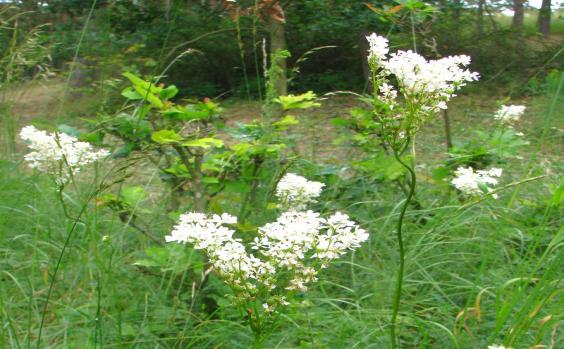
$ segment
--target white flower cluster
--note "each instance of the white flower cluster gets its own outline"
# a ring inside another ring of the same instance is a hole
[[[427,60],[417,53],[410,51],[399,51],[390,55],[390,57],[387,61],[383,61],[383,67],[391,74],[395,75],[401,87],[406,89],[411,93],[435,94],[442,96],[450,97],[457,88],[465,85],[465,82],[470,81],[478,80],[478,74],[462,68],[470,65],[470,57],[465,55],[447,57],[437,60]]]
[[[288,173],[278,183],[275,193],[279,200],[281,208],[286,209],[292,208],[298,210],[304,209],[308,204],[316,202],[315,199],[321,194],[322,188],[326,185],[320,182],[310,181],[303,177],[292,173]]]
[[[504,345],[498,345],[495,344],[488,346],[488,349],[511,349],[513,348],[502,346]]]
[[[331,260],[339,258],[348,251],[359,247],[361,243],[368,239],[368,235],[365,230],[360,228],[345,214],[338,212],[327,219],[322,219],[318,213],[311,211],[289,211],[283,213],[275,222],[267,224],[259,229],[259,235],[253,243],[253,248],[260,251],[276,268],[288,270],[293,276],[286,289],[303,291],[307,290],[307,284],[317,280],[317,270],[305,265],[306,260],[319,260],[319,267],[326,268]]]
[[[498,111],[494,115],[494,119],[495,119],[504,123],[510,123],[519,121],[522,115],[524,114],[526,107],[522,105],[512,105],[508,106],[502,105]]]
[[[397,94],[386,82],[389,75],[395,75],[400,89],[404,95],[415,96],[421,102],[425,103],[423,110],[427,112],[435,112],[441,109],[447,109],[446,102],[453,96],[455,91],[470,81],[478,80],[479,74],[465,69],[470,63],[470,57],[465,55],[451,56],[436,60],[428,60],[411,50],[395,52],[386,57],[389,51],[388,40],[374,33],[367,37],[370,47],[368,61],[374,71],[382,68],[379,74],[378,88],[382,94],[382,98],[386,103],[390,104]]]
[[[202,249],[208,256],[214,270],[243,297],[253,298],[260,289],[265,290],[268,294],[268,302],[263,304],[264,312],[272,312],[278,305],[287,305],[286,296],[275,294],[275,290],[306,291],[308,284],[316,281],[318,270],[327,267],[331,261],[359,247],[361,243],[368,239],[368,233],[362,229],[345,214],[338,212],[326,219],[321,217],[319,213],[303,209],[306,203],[318,196],[323,184],[309,181],[297,175],[288,175],[280,182],[276,192],[283,199],[293,198],[288,203],[293,202],[297,206],[282,213],[276,221],[258,228],[258,234],[249,245],[252,250],[256,251],[257,256],[247,252],[242,240],[234,237],[235,231],[225,226],[236,223],[237,219],[229,214],[217,215],[207,215],[200,213],[189,213],[181,215],[179,223],[175,225],[170,235],[165,237],[167,242],[190,243],[197,249]],[[308,186],[308,191],[303,190]]]
[[[455,187],[463,193],[470,196],[479,195],[483,194],[485,189],[489,192],[492,191],[491,187],[496,185],[498,181],[496,177],[500,177],[502,174],[502,169],[498,168],[494,168],[487,170],[481,170],[475,171],[470,167],[459,167],[455,172],[455,177],[451,182]],[[498,197],[493,194],[494,199]]]
[[[63,133],[57,133],[49,134],[43,130],[38,130],[33,126],[26,126],[20,132],[20,136],[22,140],[29,142],[29,148],[33,150],[24,157],[30,167],[55,176],[58,184],[63,185],[73,176],[79,172],[81,167],[94,162],[109,155],[109,151],[103,150],[95,151],[90,143],[78,141],[76,138]]]
[[[369,41],[369,50],[368,61],[372,64],[379,64],[385,57],[389,51],[388,43],[388,39],[378,35],[375,33],[373,33],[365,38]]]
[[[206,215],[202,213],[189,212],[180,216],[179,223],[173,227],[171,234],[165,237],[166,242],[188,243],[193,244],[195,249],[202,249],[210,259],[212,266],[216,272],[226,279],[228,283],[238,288],[245,289],[252,289],[256,287],[251,280],[253,279],[259,282],[268,283],[268,278],[274,271],[271,265],[247,253],[245,247],[240,240],[233,237],[235,231],[223,225],[237,224],[237,218],[225,213],[221,215]]]

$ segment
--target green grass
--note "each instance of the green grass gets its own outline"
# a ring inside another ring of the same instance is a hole
[[[519,127],[531,142],[517,157],[501,165],[504,169],[503,185],[544,173],[547,177],[504,190],[498,200],[489,199],[464,207],[447,184],[431,180],[431,171],[445,159],[441,122],[428,125],[417,145],[421,183],[416,196],[422,207],[409,209],[405,231],[407,254],[405,284],[399,317],[402,348],[486,348],[489,343],[500,343],[517,348],[554,343],[553,349],[562,344],[561,318],[562,238],[560,202],[562,185],[559,181],[562,125],[557,113],[562,109],[562,99],[552,94],[527,100],[528,112]],[[61,262],[46,315],[40,348],[250,348],[253,335],[224,295],[229,292],[219,279],[212,277],[203,289],[192,290],[192,283],[199,280],[200,258],[188,248],[169,247],[164,258],[149,239],[122,224],[115,214],[91,201],[78,223]],[[372,234],[368,244],[321,273],[319,283],[299,298],[272,333],[264,348],[384,348],[389,345],[388,328],[398,254],[393,231],[402,195],[393,183],[371,181],[347,171],[328,187],[319,208],[326,211],[345,210]],[[55,265],[71,227],[58,201],[50,179],[27,170],[21,160],[0,161],[0,315],[0,348],[36,348],[42,311]],[[345,113],[355,101],[335,100],[317,112],[299,133],[305,160],[294,168],[317,173],[325,168],[311,165],[312,159],[330,166],[347,166],[356,153],[331,145],[338,131],[330,125],[327,117]],[[496,100],[479,96],[464,96],[451,105],[455,141],[473,138],[473,129],[489,129]],[[136,167],[134,179],[148,190],[151,196],[136,209],[153,233],[162,239],[173,223],[166,213],[166,196],[152,172]],[[65,199],[72,218],[77,215],[92,184],[86,175],[77,186],[67,189]],[[225,115],[252,115],[254,104],[229,103]],[[152,258],[161,267],[141,267],[134,262]],[[326,125],[316,136],[311,134],[311,124]],[[264,213],[255,211],[252,217],[257,219]]]

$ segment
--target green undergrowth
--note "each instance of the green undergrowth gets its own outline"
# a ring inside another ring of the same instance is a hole
[[[561,318],[562,223],[560,206],[563,188],[558,176],[562,166],[560,154],[562,126],[556,115],[563,100],[551,95],[525,101],[530,112],[519,126],[531,143],[505,164],[501,186],[539,176],[544,177],[504,189],[496,201],[490,197],[478,202],[462,202],[446,181],[433,178],[431,171],[445,160],[441,122],[430,125],[424,139],[418,140],[421,186],[406,219],[405,234],[407,248],[405,282],[399,319],[401,348],[485,348],[493,342],[516,348],[528,348],[536,344],[562,343]],[[107,210],[93,198],[78,222],[61,262],[43,327],[41,348],[249,348],[253,337],[226,295],[230,291],[213,274],[203,287],[194,287],[205,271],[200,253],[182,245],[162,247],[120,221],[118,214]],[[319,282],[299,298],[270,334],[264,348],[384,348],[389,345],[388,328],[398,254],[393,233],[402,195],[396,184],[353,174],[345,162],[356,153],[310,152],[311,138],[322,144],[327,132],[340,132],[331,127],[316,138],[306,129],[299,131],[306,160],[295,163],[291,170],[325,182],[327,186],[317,208],[322,211],[342,210],[359,222],[372,236],[364,246],[321,273]],[[30,172],[20,160],[0,160],[0,348],[36,348],[41,316],[54,266],[69,231],[51,179]],[[153,173],[141,167],[133,172],[143,183],[148,196],[136,206],[137,213],[153,236],[163,240],[176,219],[165,212],[165,196]],[[475,138],[474,128],[485,130],[496,100],[467,96],[451,107],[456,142]],[[77,185],[64,191],[69,212],[77,214],[91,187],[86,175]],[[268,212],[252,212],[249,219],[259,222]],[[238,115],[239,103],[233,103],[224,113]],[[238,205],[221,207],[228,212]],[[316,121],[326,116],[315,114]]]

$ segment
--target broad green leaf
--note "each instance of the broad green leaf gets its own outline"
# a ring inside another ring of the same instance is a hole
[[[170,130],[161,130],[152,134],[151,139],[152,137],[152,140],[160,144],[168,144],[181,142],[184,138],[175,132],[176,131]]]
[[[163,89],[154,85],[154,84],[148,82],[129,72],[126,72],[122,74],[132,82],[134,91],[125,91],[121,93],[127,98],[133,97],[133,99],[136,99],[136,95],[131,92],[136,92],[142,97],[139,99],[144,99],[148,101],[151,105],[160,109],[164,106],[161,100],[156,95],[161,93]]]
[[[299,122],[294,116],[290,115],[287,115],[278,121],[273,123],[273,126],[279,129],[283,130],[290,126],[299,124]]]
[[[279,103],[284,110],[297,109],[305,109],[313,107],[317,107],[321,105],[314,101],[317,97],[315,93],[311,91],[305,93],[300,95],[291,95],[281,96],[275,99],[274,102]]]
[[[210,147],[222,147],[223,145],[223,141],[219,139],[207,137],[208,138],[202,138],[182,143],[183,146],[190,147],[200,147],[206,149]]]
[[[139,86],[145,90],[150,90],[150,92],[154,93],[158,93],[161,89],[151,83],[146,81],[132,73],[128,72],[124,72],[122,75],[129,79],[131,83],[135,86]]]
[[[138,100],[143,99],[143,96],[141,95],[137,92],[131,87],[127,87],[122,91],[121,95],[126,98],[130,100]]]
[[[175,85],[171,85],[161,90],[159,94],[160,98],[167,100],[173,98],[178,93],[178,89]]]
[[[157,108],[162,109],[164,106],[163,102],[154,94],[139,86],[134,86],[135,91],[136,91],[146,100],[152,105]]]

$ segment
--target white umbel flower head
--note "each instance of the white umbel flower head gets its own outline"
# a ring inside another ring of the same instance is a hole
[[[494,115],[494,119],[495,119],[504,123],[510,123],[519,121],[522,115],[524,114],[526,107],[522,105],[512,105],[508,106],[502,105],[498,111]]]
[[[292,173],[288,173],[278,183],[275,194],[280,199],[280,205],[283,209],[302,210],[306,208],[307,204],[316,202],[315,199],[320,195],[325,184],[320,182],[310,181],[303,177]]]
[[[214,215],[208,216],[202,213],[190,212],[180,216],[179,223],[173,227],[171,234],[165,237],[166,242],[188,243],[193,244],[196,249],[206,249],[210,247],[215,247],[220,246],[226,242],[233,239],[234,230],[228,228],[223,226],[225,224],[236,224],[237,218],[226,213],[219,215]]]
[[[502,169],[498,168],[494,168],[487,170],[481,170],[475,171],[470,167],[459,167],[455,172],[455,177],[451,182],[456,188],[465,194],[471,196],[480,195],[484,194],[484,189],[491,193],[493,186],[497,185],[498,181],[496,177],[500,177],[502,174]],[[493,194],[494,199],[498,197]]]
[[[65,184],[70,178],[78,173],[82,167],[108,156],[109,152],[105,150],[95,150],[90,143],[78,141],[76,138],[63,133],[57,133],[49,134],[43,130],[38,130],[33,126],[26,126],[20,132],[20,136],[22,140],[27,141],[32,152],[26,154],[24,158],[28,163],[29,167],[55,176],[58,184],[61,185]]]
[[[374,64],[379,65],[385,58],[389,51],[388,43],[388,39],[384,37],[380,36],[375,33],[373,33],[365,38],[369,41],[368,60],[369,64]]]
[[[268,262],[264,262],[245,251],[245,247],[239,240],[232,237],[235,231],[223,225],[230,224],[236,224],[237,218],[225,213],[221,215],[207,215],[202,213],[190,212],[180,216],[180,222],[174,226],[171,235],[164,237],[167,242],[189,243],[194,245],[194,249],[202,249],[208,255],[213,268],[217,273],[225,278],[228,283],[237,288],[252,289],[256,287],[251,280],[267,284],[269,275],[274,274],[274,269]]]
[[[408,93],[432,95],[440,96],[450,98],[458,88],[463,86],[470,81],[478,80],[478,74],[470,71],[464,68],[470,64],[470,57],[465,55],[457,56],[451,56],[436,60],[427,60],[418,54],[410,50],[408,51],[399,51],[391,54],[389,59],[383,63],[384,68],[391,74],[395,75],[401,87],[405,89]]]
[[[249,245],[257,254],[248,253],[242,239],[235,238],[235,231],[226,225],[238,223],[236,217],[226,214],[219,215],[190,212],[182,215],[170,234],[165,237],[166,241],[193,245],[195,249],[202,250],[208,257],[213,271],[222,277],[234,291],[238,300],[245,301],[263,296],[266,301],[262,303],[263,313],[274,313],[277,306],[285,306],[289,304],[282,291],[306,291],[309,284],[317,281],[317,275],[319,270],[328,266],[330,261],[340,257],[350,250],[356,249],[368,238],[368,234],[346,215],[338,212],[326,219],[321,217],[318,212],[293,209],[282,213],[277,220],[258,228],[257,235]],[[284,198],[291,198],[285,202],[300,203],[309,202],[321,192],[322,183],[309,182],[305,178],[290,174],[279,188],[279,195]]]
[[[337,212],[327,219],[327,229],[325,234],[319,236],[314,257],[324,260],[330,260],[339,258],[349,250],[353,250],[359,247],[361,243],[367,240],[369,236],[367,232],[350,219],[348,215],[338,212]]]
[[[254,249],[260,250],[262,254],[272,260],[276,265],[291,268],[302,265],[302,261],[305,257],[306,253],[312,249],[316,242],[319,231],[323,228],[325,221],[317,212],[310,211],[293,211],[285,212],[278,218],[276,222],[269,223],[259,229],[259,235],[254,242]]]

